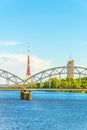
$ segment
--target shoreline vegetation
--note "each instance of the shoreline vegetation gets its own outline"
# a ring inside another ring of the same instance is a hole
[[[54,88],[59,89],[57,88],[62,89],[87,89],[87,77],[77,78],[74,79],[70,78],[67,77],[67,78],[59,80],[58,78],[54,77],[55,78],[51,78],[47,80],[45,80],[45,81],[41,83],[37,82],[32,85],[33,86],[29,86],[26,84],[23,85],[26,86],[28,88],[32,87],[33,88]],[[69,92],[74,92],[83,93],[87,93],[87,91],[85,90],[66,90],[61,92],[66,92],[64,91]],[[59,92],[62,90],[52,90],[52,92]]]
[[[81,93],[82,94],[87,93],[87,91],[81,90],[77,90],[79,91],[75,90],[77,91],[69,90],[64,91],[56,90],[51,90],[51,92],[63,92],[76,93]]]

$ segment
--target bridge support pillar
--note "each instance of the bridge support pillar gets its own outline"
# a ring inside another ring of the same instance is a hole
[[[21,99],[26,100],[32,101],[30,100],[32,100],[32,95],[30,91],[29,92],[27,91],[21,91]]]

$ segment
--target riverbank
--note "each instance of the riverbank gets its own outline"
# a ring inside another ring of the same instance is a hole
[[[67,91],[63,90],[51,90],[51,92],[68,92],[79,93],[83,93],[81,94],[86,93],[87,93],[87,91],[83,90],[75,90],[77,91],[73,90],[65,90]]]

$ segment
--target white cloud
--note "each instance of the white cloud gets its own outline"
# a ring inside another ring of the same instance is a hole
[[[0,69],[2,69],[10,72],[22,78],[25,78],[26,74],[27,60],[27,55],[19,54],[0,54]],[[44,60],[36,56],[30,56],[30,60],[31,74],[34,74],[46,69],[50,68],[51,66],[51,61],[49,60]]]
[[[5,46],[14,46],[20,44],[19,42],[13,41],[0,41],[0,45]]]

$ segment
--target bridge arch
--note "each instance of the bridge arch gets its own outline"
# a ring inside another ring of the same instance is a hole
[[[85,67],[74,66],[72,67],[62,66],[60,67],[56,67],[44,70],[40,72],[33,75],[26,80],[25,83],[29,83],[31,85],[35,83],[36,82],[40,82],[40,83],[44,80],[42,79],[50,78],[54,76],[58,76],[57,75],[59,76],[59,80],[61,80],[61,76],[64,75],[66,75],[67,78],[67,69],[69,68],[73,68],[74,69],[74,73],[73,74],[78,76],[80,80],[82,76],[87,76],[87,68]],[[29,82],[30,81],[32,82]]]
[[[24,80],[14,74],[11,73],[2,69],[0,69],[0,77],[6,79],[7,82],[9,82],[9,81],[15,84],[19,84],[24,83]]]

